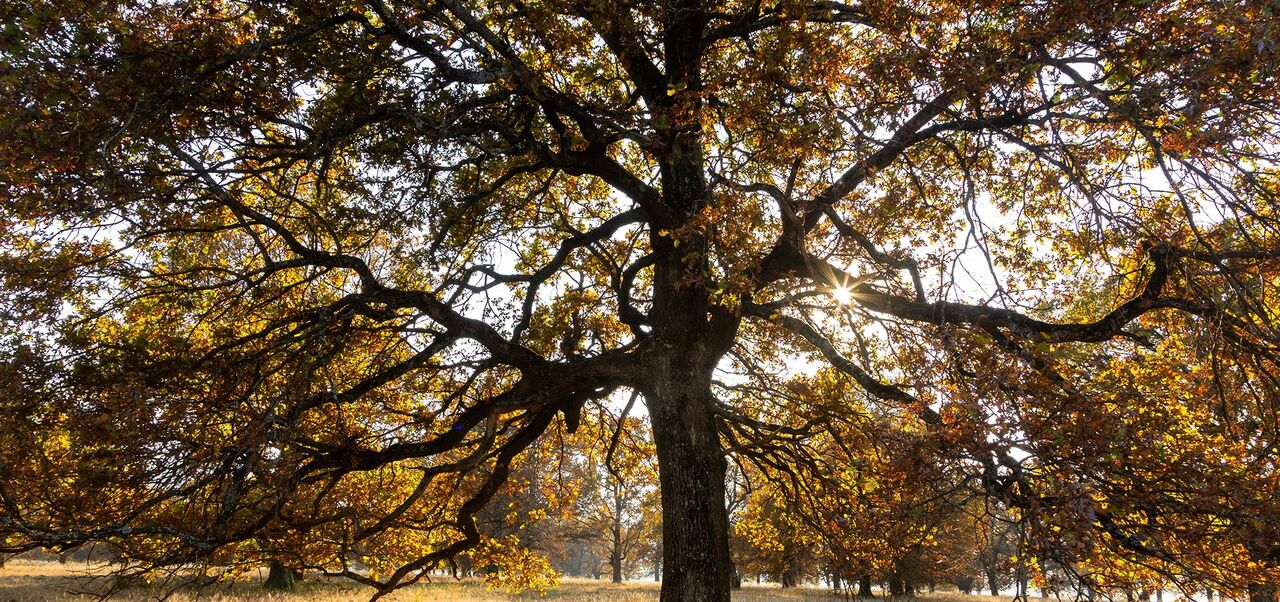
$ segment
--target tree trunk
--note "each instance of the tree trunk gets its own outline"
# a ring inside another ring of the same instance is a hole
[[[998,576],[994,568],[995,567],[989,567],[984,570],[990,593],[991,596],[999,596]]]
[[[890,597],[896,597],[903,596],[906,592],[905,584],[904,580],[895,573],[890,575],[888,579]]]
[[[858,581],[857,597],[862,598],[873,598],[871,577],[868,575],[862,575]]]
[[[741,317],[710,301],[709,241],[695,229],[685,229],[710,202],[701,134],[701,96],[678,91],[701,89],[699,61],[703,47],[704,9],[693,0],[672,0],[666,10],[665,61],[673,102],[652,108],[664,122],[657,134],[668,141],[667,157],[658,165],[663,201],[681,232],[650,228],[649,238],[654,258],[654,284],[649,319],[653,329],[648,346],[648,371],[638,384],[650,413],[658,462],[663,522],[663,578],[660,602],[730,602],[731,572],[725,492],[726,470],[711,386],[712,373],[721,356],[732,347]]]
[[[801,569],[798,554],[794,551],[787,557],[787,565],[781,580],[781,584],[783,588],[794,587],[798,585],[801,577]]]
[[[796,586],[797,582],[797,572],[794,566],[789,566],[783,573],[781,577],[781,584],[782,588],[788,588]]]
[[[622,583],[622,563],[623,559],[622,548],[622,517],[624,502],[620,483],[616,483],[614,489],[614,514],[612,528],[612,548],[610,558],[610,562],[612,570],[612,583]]]
[[[265,589],[285,590],[292,589],[301,580],[299,572],[284,566],[279,561],[271,561],[268,576],[263,585]]]
[[[731,570],[728,540],[728,520],[725,505],[725,462],[722,452],[710,395],[710,365],[703,372],[673,357],[660,362],[659,370],[652,380],[652,390],[645,392],[650,414],[658,460],[663,518],[663,567],[665,572],[661,592],[661,602],[729,602]]]

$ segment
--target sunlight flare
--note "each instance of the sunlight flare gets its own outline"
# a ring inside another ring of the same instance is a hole
[[[838,286],[833,288],[831,294],[838,304],[843,305],[847,305],[853,301],[853,292],[850,288],[843,286]]]

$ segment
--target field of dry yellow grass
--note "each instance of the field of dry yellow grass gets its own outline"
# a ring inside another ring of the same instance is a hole
[[[438,578],[434,583],[416,585],[395,593],[388,599],[400,602],[500,602],[546,600],[561,602],[647,602],[658,600],[658,585],[650,581],[639,581],[617,584],[599,581],[567,578],[555,589],[542,596],[532,592],[512,595],[498,591],[489,591],[478,581],[457,581],[447,578]],[[23,560],[11,560],[0,572],[0,602],[57,602],[84,601],[85,597],[75,593],[84,590],[87,565]],[[256,579],[196,592],[180,591],[170,599],[179,601],[204,600],[224,602],[270,601],[287,602],[357,602],[368,600],[371,590],[347,581],[310,578],[286,594],[264,591]],[[783,590],[776,585],[746,585],[732,596],[735,602],[773,602],[841,599],[824,590],[799,588]],[[112,596],[114,600],[137,601],[156,599],[164,590],[137,588]],[[968,596],[931,594],[922,598],[929,602],[990,602],[1003,599]]]

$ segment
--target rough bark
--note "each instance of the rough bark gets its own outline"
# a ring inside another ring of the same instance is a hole
[[[655,377],[653,389],[646,392],[657,451],[663,515],[663,566],[665,570],[661,593],[661,602],[728,602],[731,583],[727,512],[724,505],[726,464],[722,454],[710,395],[709,372],[692,374],[672,357]]]

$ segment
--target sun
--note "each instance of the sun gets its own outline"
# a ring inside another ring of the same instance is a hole
[[[853,293],[848,287],[838,286],[832,289],[831,294],[838,304],[845,305],[850,303],[853,299]]]

